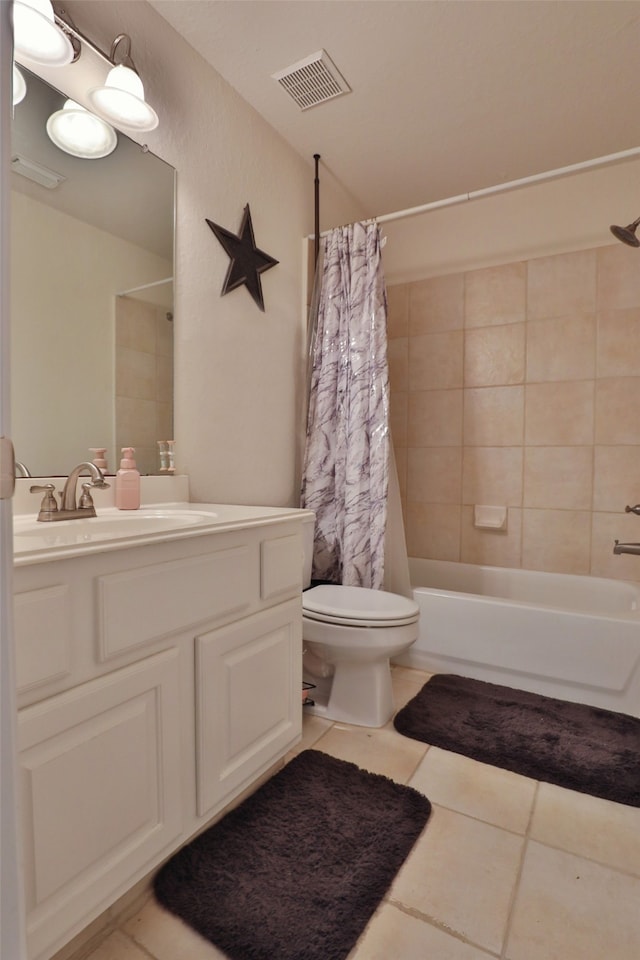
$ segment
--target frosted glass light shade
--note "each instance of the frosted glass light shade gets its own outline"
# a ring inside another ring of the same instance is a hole
[[[65,102],[63,109],[51,115],[46,123],[47,134],[55,145],[70,155],[85,159],[96,159],[110,155],[117,145],[117,135],[113,128],[80,105],[70,99]]]
[[[70,40],[55,22],[51,0],[15,0],[13,7],[14,48],[17,56],[39,64],[53,66],[64,66],[72,61],[74,53]]]
[[[14,63],[13,65],[12,100],[14,106],[20,103],[24,98],[27,91],[26,82],[23,75]]]
[[[87,94],[91,105],[101,117],[117,126],[139,131],[147,131],[155,129],[159,122],[156,112],[145,101],[142,81],[135,71],[121,64],[112,68],[107,76],[104,86],[93,89]]]

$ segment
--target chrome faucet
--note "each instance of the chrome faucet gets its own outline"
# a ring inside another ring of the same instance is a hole
[[[31,473],[24,463],[20,462],[22,461],[15,460],[15,477],[31,478],[32,474]]]
[[[36,485],[30,486],[30,493],[40,492],[44,493],[37,520],[45,522],[95,517],[96,513],[90,491],[92,487],[99,488],[106,488],[110,486],[99,467],[89,461],[85,461],[74,467],[66,481],[61,496],[60,509],[55,496],[55,488],[53,484]],[[83,483],[80,499],[76,503],[76,488],[79,477],[87,471],[91,474],[91,479]]]
[[[621,543],[617,540],[614,541],[613,553],[617,555],[622,554],[629,554],[640,555],[640,543]]]
[[[616,539],[614,543],[613,553],[616,555],[627,554],[640,555],[640,543],[621,543]],[[633,506],[627,505],[625,507],[625,513],[633,513],[640,516],[640,503]]]

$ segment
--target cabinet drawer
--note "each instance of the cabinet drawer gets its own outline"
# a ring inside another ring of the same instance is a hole
[[[98,577],[98,656],[101,661],[107,661],[126,651],[173,633],[181,632],[195,624],[243,613],[256,600],[259,578],[257,549],[243,545],[200,556],[152,565]]]
[[[71,665],[71,606],[69,585],[63,584],[40,589],[25,591],[14,596],[14,617],[17,691],[24,692],[69,675]]]

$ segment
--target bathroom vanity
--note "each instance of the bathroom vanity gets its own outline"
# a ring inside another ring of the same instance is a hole
[[[176,504],[135,512],[104,511],[92,520],[48,525],[16,517],[14,576],[19,762],[29,957],[33,960],[47,959],[267,772],[301,736],[301,646],[302,526],[309,512],[274,508]]]

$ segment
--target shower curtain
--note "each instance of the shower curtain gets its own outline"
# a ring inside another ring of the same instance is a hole
[[[387,302],[382,268],[380,230],[376,223],[357,223],[332,230],[323,240],[321,278],[314,329],[311,338],[311,367],[301,504],[316,513],[312,577],[317,580],[381,589],[384,581],[384,556],[389,466],[389,393],[386,330]]]

